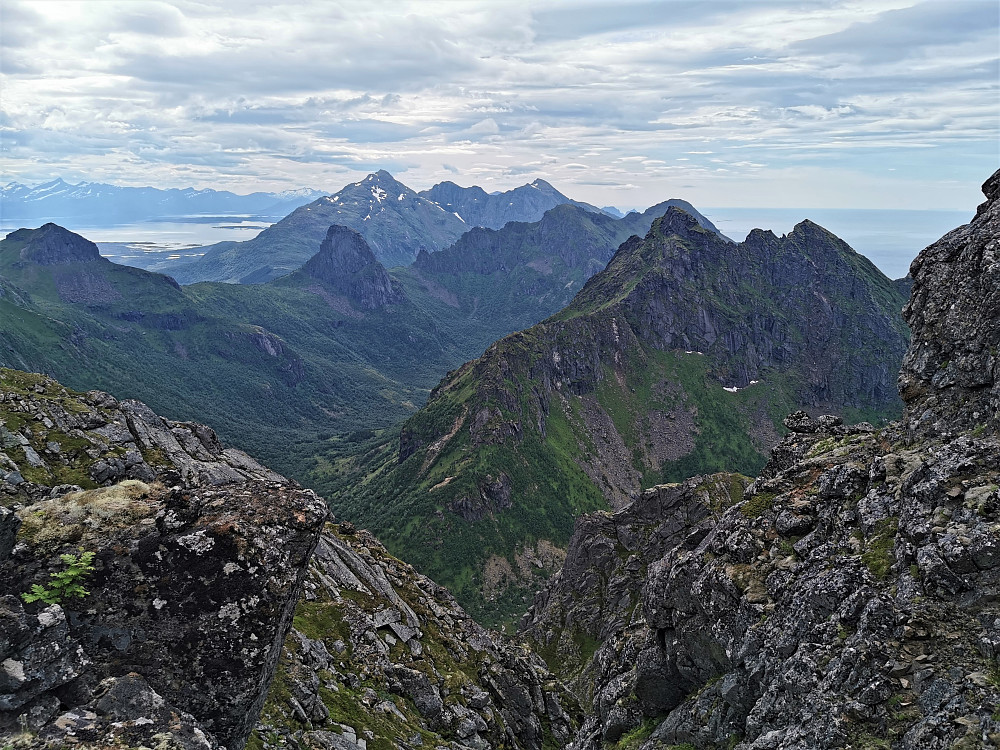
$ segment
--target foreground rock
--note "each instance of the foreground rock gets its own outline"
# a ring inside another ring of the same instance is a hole
[[[310,566],[305,595],[296,611],[294,624],[255,739],[255,746],[326,750],[330,748],[519,748],[535,750],[565,746],[578,722],[576,703],[536,656],[472,621],[446,590],[389,555],[371,534],[343,524],[328,525]]]
[[[726,485],[722,475],[649,492],[615,515],[581,518],[562,574],[537,599],[522,627],[588,699],[589,716],[569,747],[580,749],[692,747],[753,749],[888,748],[914,750],[1000,746],[1000,452],[995,345],[1000,335],[996,278],[1000,240],[1000,172],[983,186],[988,198],[973,221],[924,251],[914,264],[914,293],[906,313],[914,335],[899,383],[906,407],[903,422],[877,431],[867,424],[845,427],[836,416],[814,419],[799,411],[784,422],[791,433],[779,443],[762,473],[728,509],[697,487]],[[595,639],[591,660],[567,645],[567,628]],[[634,599],[619,593],[641,585],[641,604],[631,613]],[[628,543],[637,536],[649,544]]]
[[[255,723],[287,633],[306,569],[328,511],[313,492],[301,490],[240,452],[223,448],[208,427],[164,421],[139,402],[118,402],[104,393],[75,394],[47,378],[4,370],[0,384],[4,476],[0,489],[0,672],[0,735],[18,733],[18,746],[59,747],[77,743],[125,747],[242,748]],[[27,603],[33,588],[42,600]]]

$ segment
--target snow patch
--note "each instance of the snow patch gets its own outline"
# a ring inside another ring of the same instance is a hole
[[[735,393],[749,387],[760,383],[760,380],[751,380],[747,386],[741,388],[741,387],[732,386],[732,387],[723,386],[723,390],[731,393]]]

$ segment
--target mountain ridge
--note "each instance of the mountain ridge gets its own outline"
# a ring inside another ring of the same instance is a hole
[[[344,489],[334,502],[339,512],[371,527],[389,548],[445,583],[476,617],[513,613],[535,577],[519,560],[538,556],[537,544],[566,545],[575,514],[601,508],[622,507],[650,485],[723,469],[756,475],[783,429],[779,417],[798,405],[838,405],[877,418],[899,415],[894,375],[906,346],[906,330],[899,311],[904,302],[895,285],[838,239],[811,224],[781,239],[763,231],[743,244],[727,241],[678,208],[670,206],[643,238],[626,239],[604,270],[592,277],[567,307],[538,324],[494,343],[481,357],[448,374],[432,392],[427,404],[403,425],[395,455],[388,451],[369,466],[369,476]],[[410,523],[398,522],[402,508]]]

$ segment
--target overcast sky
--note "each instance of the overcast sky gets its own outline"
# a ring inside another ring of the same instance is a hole
[[[978,185],[998,167],[1000,6],[997,0],[752,0],[659,1],[567,0],[276,2],[0,0],[2,37],[1,180],[35,184],[53,177],[161,187],[211,187],[242,192],[308,187],[330,191],[381,167],[418,190],[446,179],[502,190],[541,176],[573,198],[628,208],[680,196],[700,206],[971,209],[982,200]]]

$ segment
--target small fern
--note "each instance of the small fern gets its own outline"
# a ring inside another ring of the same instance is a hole
[[[59,557],[66,567],[61,571],[55,572],[50,574],[51,583],[46,587],[39,584],[32,584],[31,591],[22,594],[22,599],[27,603],[42,601],[48,604],[60,604],[68,599],[86,597],[90,592],[82,586],[85,578],[94,571],[94,552],[88,551],[78,555],[64,554]]]

